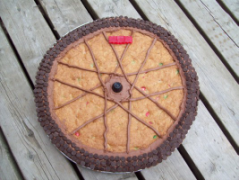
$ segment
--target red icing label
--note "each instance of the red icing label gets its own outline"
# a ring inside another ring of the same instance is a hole
[[[110,44],[131,44],[132,42],[132,36],[109,36],[109,38],[108,39]]]

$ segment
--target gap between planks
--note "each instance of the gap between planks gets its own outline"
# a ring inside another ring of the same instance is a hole
[[[40,0],[34,0],[39,9],[39,10],[41,13],[46,22],[50,28],[56,39],[59,40],[60,38],[60,36],[58,32],[56,31],[52,22],[45,11],[45,10],[39,1]]]
[[[177,148],[179,152],[184,159],[190,169],[194,175],[197,179],[198,180],[203,180],[205,179],[200,171],[193,161],[189,154],[187,152],[183,145],[182,144]]]
[[[6,172],[5,172],[4,171],[2,176],[7,178],[11,178],[10,177],[15,179],[15,178],[19,180],[23,180],[24,178],[22,173],[14,157],[9,145],[5,136],[0,126],[0,153],[2,156],[6,156],[7,157],[3,157],[2,162],[4,164],[4,158],[8,159],[8,163],[10,164],[5,164],[6,165],[8,166],[5,170],[8,168],[12,168]],[[1,144],[2,146],[3,149],[1,149]],[[11,164],[10,167],[7,165]],[[7,174],[11,173],[12,174],[8,175]],[[4,174],[7,175],[5,177]],[[3,168],[2,170],[4,170]],[[1,168],[1,165],[0,167]],[[1,169],[0,170],[1,172]]]
[[[200,99],[203,103],[209,112],[210,114],[213,118],[223,133],[234,149],[239,156],[239,148],[226,128],[220,120],[220,119],[216,113],[213,109],[210,104],[202,93],[201,92],[199,96],[200,98]]]
[[[239,26],[239,22],[232,12],[231,11],[225,4],[224,2],[220,0],[216,0],[217,2],[226,13],[233,19],[235,23]]]
[[[82,3],[90,15],[93,20],[99,19],[99,17],[95,11],[94,11],[92,7],[87,0],[81,0]]]

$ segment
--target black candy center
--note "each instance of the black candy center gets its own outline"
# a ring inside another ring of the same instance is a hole
[[[123,88],[122,84],[119,82],[115,82],[112,86],[113,91],[117,93],[121,92]]]

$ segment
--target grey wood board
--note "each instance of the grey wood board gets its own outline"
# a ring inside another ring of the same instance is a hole
[[[237,20],[238,22],[239,20],[239,0],[221,0],[225,5],[231,12],[235,17]]]
[[[25,179],[78,179],[77,175],[69,163],[56,149],[50,142],[39,123],[38,124],[32,90],[5,36],[2,29],[0,29],[0,96],[0,124],[3,132],[7,140],[18,165]]]
[[[134,173],[123,173],[125,174],[121,173],[105,173],[89,170],[91,169],[87,169],[79,165],[77,165],[81,172],[83,176],[86,180],[90,179],[99,180],[108,180],[106,179],[113,180],[138,180],[138,179]]]
[[[43,56],[46,52],[53,44],[56,40],[53,34],[42,15],[39,10],[38,7],[33,0],[0,0],[0,15],[7,30],[26,68],[32,79],[34,79],[38,66]]]
[[[167,160],[165,160],[161,163],[154,167],[144,170],[141,171],[146,180],[151,180],[171,180],[169,179],[176,180],[191,180],[196,179],[192,173],[189,173],[188,168],[186,162],[181,160],[181,156],[177,150],[173,152],[172,155],[167,158]]]
[[[145,14],[151,21],[160,25],[171,31],[174,36],[181,42],[183,46],[187,51],[192,60],[192,63],[196,70],[199,77],[200,89],[202,93],[210,104],[210,105],[222,122],[223,124],[237,144],[239,146],[239,111],[238,113],[239,105],[239,86],[217,56],[197,30],[186,16],[179,7],[174,1],[156,1],[158,0],[151,1],[147,0],[143,1],[137,0],[137,3]]]
[[[58,32],[61,37],[76,27],[87,22],[92,21],[91,17],[80,0],[57,0],[59,1],[51,0],[40,0],[40,2],[47,15],[50,19],[53,25],[54,25],[54,29]]]
[[[114,1],[108,0],[101,1],[95,0],[88,0],[89,3],[94,10],[98,16],[100,18],[104,17],[119,16],[126,16],[134,18],[141,18],[139,14],[137,12],[135,8],[133,8],[130,2],[126,0],[112,0]]]
[[[221,54],[226,61],[230,66],[237,76],[238,78],[239,76],[239,28],[235,22],[231,18],[221,7],[216,1],[212,1],[200,0],[201,1],[193,0],[194,1],[188,0],[182,0],[181,2],[190,14],[207,36]]]
[[[192,126],[188,133],[186,138],[183,142],[184,147],[188,153],[192,158],[194,162],[204,177],[205,179],[216,180],[239,180],[239,157],[217,125],[215,121],[211,116],[201,101],[199,101],[198,114],[195,121]]]
[[[18,180],[22,179],[19,171],[17,170],[16,165],[12,156],[9,148],[8,147],[7,142],[5,142],[3,135],[0,130],[0,160],[1,158],[0,165],[0,175],[1,175],[0,179],[3,180]]]

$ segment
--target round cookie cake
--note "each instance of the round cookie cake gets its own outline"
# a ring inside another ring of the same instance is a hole
[[[71,160],[81,165],[95,170],[111,172],[134,172],[158,164],[168,156],[181,144],[197,113],[197,107],[199,96],[199,87],[198,78],[188,55],[176,38],[162,27],[147,21],[123,17],[100,19],[80,27],[69,33],[58,41],[46,54],[41,62],[36,76],[35,99],[39,121],[54,145]]]

